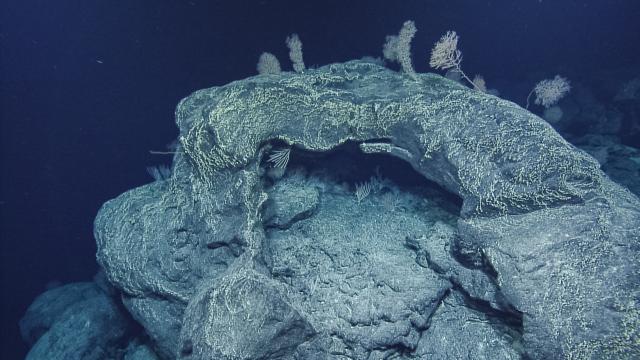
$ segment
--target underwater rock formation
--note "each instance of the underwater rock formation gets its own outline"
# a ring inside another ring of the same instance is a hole
[[[120,348],[128,343],[133,334],[132,330],[135,328],[124,311],[120,309],[115,293],[110,293],[109,289],[101,287],[104,283],[99,277],[93,282],[73,283],[51,289],[37,297],[19,324],[23,339],[33,346],[26,359],[96,359],[118,358]]]
[[[196,92],[180,102],[175,115],[181,135],[170,178],[128,191],[103,206],[96,219],[97,259],[130,315],[142,326],[144,353],[162,359],[467,359],[635,358],[639,357],[640,233],[640,200],[602,174],[595,159],[566,142],[544,121],[509,101],[469,89],[435,74],[418,74],[415,79],[366,61],[353,61],[294,73],[263,75]],[[268,155],[278,148],[290,149],[291,160],[285,169],[274,169]],[[362,179],[365,188],[355,197],[353,187]]]

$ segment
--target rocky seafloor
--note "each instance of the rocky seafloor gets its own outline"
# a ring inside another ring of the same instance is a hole
[[[416,79],[367,61],[351,61],[296,73],[262,75],[195,92],[180,102],[175,113],[180,136],[169,177],[129,191],[104,204],[94,223],[101,271],[92,282],[69,284],[50,290],[36,299],[21,322],[22,335],[32,346],[29,359],[640,359],[640,203],[634,183],[624,162],[632,149],[609,143],[606,137],[580,137],[582,150],[567,142],[548,122],[509,101],[471,89],[434,74],[418,74]]]

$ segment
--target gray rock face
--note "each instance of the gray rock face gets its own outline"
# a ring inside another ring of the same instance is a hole
[[[577,146],[591,155],[598,160],[601,165],[602,170],[615,182],[624,186],[637,196],[640,196],[640,149],[635,148],[623,145],[615,141],[616,138],[599,135],[587,135],[583,137],[572,141]]]
[[[265,225],[274,227],[285,228],[289,227],[295,222],[309,217],[317,210],[320,193],[318,189],[312,186],[301,186],[300,181],[304,182],[304,178],[300,177],[287,177],[275,184],[274,189],[270,192],[275,196],[270,196],[266,205],[265,203]]]
[[[518,343],[512,340],[518,334],[510,334],[509,329],[505,329],[502,323],[480,312],[475,311],[466,306],[463,298],[458,294],[453,294],[443,301],[441,306],[434,312],[432,324],[420,339],[415,352],[423,359],[519,359]]]
[[[128,320],[109,296],[103,292],[93,283],[73,283],[53,289],[43,294],[35,300],[20,323],[21,330],[25,340],[34,343],[26,358],[31,359],[71,360],[75,359],[82,360],[116,358],[131,334],[131,326]]]
[[[111,283],[122,292],[125,306],[142,326],[162,359],[434,359],[467,358],[472,359],[639,358],[640,311],[640,200],[604,176],[595,160],[567,143],[542,120],[510,102],[466,88],[433,74],[421,74],[415,79],[363,61],[351,61],[301,73],[260,76],[197,92],[180,102],[175,115],[181,136],[171,178],[129,191],[104,205],[95,222],[99,261]],[[377,156],[386,162],[407,163],[426,180],[422,185],[401,186],[375,176],[354,194],[359,165]],[[283,178],[275,181],[265,176],[270,148],[275,142],[289,146],[298,165],[290,165]],[[312,173],[318,156],[332,152],[324,176]],[[342,149],[350,143],[361,149],[359,155]],[[441,190],[428,191],[427,179],[441,185]],[[295,166],[308,168],[310,174],[295,173]],[[451,200],[456,195],[462,202],[458,209]]]
[[[338,339],[345,345],[344,349],[335,349],[332,353],[354,358],[367,358],[372,351],[389,348],[415,349],[421,333],[425,328],[431,315],[451,286],[450,282],[430,269],[421,266],[413,260],[415,253],[405,246],[405,238],[411,235],[432,232],[430,224],[423,219],[431,214],[412,210],[387,211],[380,196],[371,196],[359,203],[353,194],[324,194],[322,199],[322,208],[313,218],[298,223],[286,231],[272,231],[268,234],[266,252],[269,256],[269,267],[274,278],[294,290],[290,296],[294,305],[305,313],[319,334],[315,336],[314,343],[325,343]],[[304,359],[313,354],[304,353]]]
[[[190,359],[222,359],[227,358],[238,359],[242,358],[263,359],[282,358],[294,352],[299,345],[312,337],[315,332],[311,326],[285,297],[285,288],[259,274],[239,268],[233,275],[226,277],[222,283],[213,284],[193,299],[189,305],[185,314],[181,337],[182,345],[179,358]]]
[[[159,359],[155,353],[148,346],[144,345],[132,344],[124,356],[124,360],[157,360]]]
[[[524,312],[524,343],[545,358],[552,358],[559,353],[568,353],[580,358],[635,358],[638,354],[638,301],[639,276],[637,267],[640,244],[636,241],[624,241],[638,237],[637,199],[623,192],[626,196],[612,199],[598,198],[579,204],[539,210],[527,214],[491,219],[467,219],[460,222],[461,232],[476,240],[498,274],[498,285],[511,304]]]
[[[93,283],[87,282],[85,283],[79,283],[69,284],[51,289],[37,297],[31,305],[19,323],[22,338],[31,345],[35,343],[38,339],[52,327],[54,323],[61,319],[62,314],[69,308],[84,301],[101,296],[101,290]]]

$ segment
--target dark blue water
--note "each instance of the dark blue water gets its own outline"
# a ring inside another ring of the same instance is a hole
[[[457,30],[464,58],[463,69],[470,74],[482,74],[490,88],[496,88],[504,98],[523,104],[529,90],[538,81],[561,73],[576,85],[589,89],[604,105],[624,80],[640,74],[640,2],[632,0],[582,1],[563,0],[445,1],[342,1],[218,1],[208,0],[170,1],[42,0],[4,1],[0,5],[0,79],[1,83],[0,182],[1,305],[2,317],[0,359],[22,359],[28,350],[18,334],[17,323],[32,300],[52,281],[70,282],[90,279],[97,271],[92,225],[95,214],[102,203],[129,189],[151,181],[145,167],[170,162],[170,158],[152,154],[149,150],[162,150],[178,135],[172,117],[176,103],[192,91],[255,75],[257,58],[264,50],[274,53],[289,71],[284,38],[295,31],[302,39],[307,67],[367,56],[381,57],[385,35],[396,34],[405,20],[414,20],[418,29],[412,48],[414,66],[418,72],[429,72],[428,57],[433,43],[447,30]],[[640,139],[623,124],[618,135],[623,143],[640,147]]]

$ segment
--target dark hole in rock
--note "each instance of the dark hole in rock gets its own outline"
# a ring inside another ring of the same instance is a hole
[[[192,355],[193,351],[193,345],[191,341],[189,340],[187,340],[183,342],[182,347],[180,352],[181,356],[186,357]]]
[[[357,142],[349,141],[328,151],[310,151],[295,147],[291,148],[290,159],[285,171],[276,177],[286,177],[292,173],[312,177],[343,186],[349,186],[351,190],[355,191],[356,185],[365,183],[373,178],[388,180],[395,188],[386,190],[408,192],[434,202],[434,205],[440,206],[446,211],[457,216],[460,212],[463,200],[458,196],[448,191],[435,182],[429,180],[417,171],[407,162],[388,154],[366,154],[361,151]],[[274,150],[289,148],[283,141],[271,141]],[[269,154],[264,157],[263,165],[268,169],[274,167],[267,161]],[[268,178],[267,186],[273,186],[273,178]],[[388,142],[383,139],[375,142]]]

